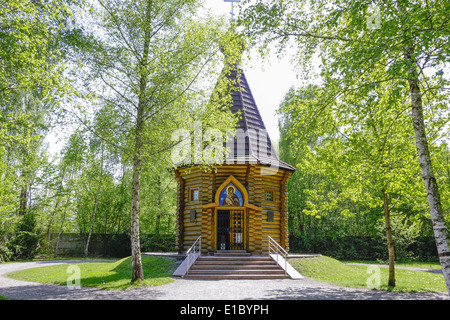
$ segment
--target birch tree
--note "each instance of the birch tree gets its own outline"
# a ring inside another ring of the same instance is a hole
[[[74,192],[74,185],[75,179],[81,170],[84,160],[84,155],[86,150],[86,146],[84,141],[83,136],[80,132],[76,132],[70,136],[69,140],[61,152],[61,160],[59,164],[59,174],[60,184],[58,192],[63,198],[63,200],[56,199],[61,202],[62,215],[55,249],[54,256],[57,257],[59,246],[60,237],[63,232],[65,224],[72,213],[71,208],[73,204]],[[59,196],[55,194],[56,197]]]
[[[59,87],[62,83],[61,79],[63,68],[55,62],[61,58],[61,53],[55,45],[60,34],[64,27],[64,21],[70,14],[66,0],[44,1],[20,0],[3,0],[0,6],[0,99],[7,99],[9,94],[17,90],[24,90],[32,88],[42,88],[46,91],[50,92],[50,87]],[[75,0],[73,4],[79,2]]]
[[[282,135],[291,139],[291,148],[301,154],[299,166],[311,174],[321,175],[338,186],[338,190],[324,186],[305,191],[315,194],[319,204],[310,206],[305,209],[310,215],[321,216],[332,208],[341,212],[343,218],[354,215],[345,204],[352,203],[361,208],[368,208],[372,211],[378,211],[378,219],[384,222],[389,261],[389,279],[388,286],[395,287],[395,256],[394,243],[391,225],[391,213],[397,206],[412,202],[411,196],[416,197],[419,168],[414,156],[414,143],[410,136],[411,127],[405,105],[405,99],[393,98],[392,86],[379,84],[373,89],[368,97],[362,97],[352,91],[341,97],[340,103],[323,111],[320,118],[315,120],[317,112],[321,108],[320,99],[321,91],[318,86],[314,89],[307,88],[289,92],[280,110],[283,122],[290,121],[290,125],[284,123],[283,127],[291,126],[289,130]]]
[[[217,129],[235,126],[235,120],[230,111],[226,111],[221,103],[207,103],[214,84],[217,78],[213,76],[218,64],[222,66],[218,43],[224,33],[223,21],[217,21],[209,16],[201,17],[195,15],[200,3],[194,0],[184,1],[178,0],[162,1],[144,0],[132,1],[112,0],[108,1],[98,0],[98,8],[102,21],[97,27],[100,32],[94,30],[91,35],[91,46],[82,59],[90,76],[85,83],[85,94],[96,97],[101,103],[110,105],[116,114],[117,120],[109,131],[119,131],[124,139],[119,141],[111,139],[109,135],[98,134],[104,142],[114,144],[121,152],[123,161],[130,163],[133,169],[131,215],[132,282],[139,282],[143,280],[139,231],[140,227],[140,206],[141,178],[143,162],[154,158],[169,163],[168,151],[176,142],[171,141],[171,132],[179,128],[189,128],[196,121],[200,120],[205,125],[213,125]],[[79,107],[84,111],[80,118],[90,115],[88,108]]]
[[[427,196],[438,253],[449,293],[450,293],[450,241],[431,159],[426,120],[430,113],[440,113],[442,117],[449,116],[439,108],[431,107],[426,102],[444,90],[448,84],[448,79],[444,75],[443,69],[449,62],[450,45],[448,41],[450,26],[448,22],[449,2],[435,1],[417,2],[404,0],[400,1],[312,1],[290,0],[288,1],[259,1],[251,4],[245,0],[246,9],[240,15],[240,24],[244,25],[254,44],[260,44],[263,52],[272,41],[277,41],[279,52],[283,51],[287,44],[294,43],[297,47],[298,57],[305,70],[310,70],[310,64],[314,56],[320,59],[320,74],[323,78],[328,91],[323,100],[323,108],[329,107],[344,91],[355,90],[367,94],[375,83],[380,83],[394,80],[398,90],[408,92],[417,155]],[[370,78],[365,75],[376,69],[385,71],[376,78]]]
[[[99,179],[95,197],[95,200],[93,212],[91,218],[89,232],[84,251],[84,257],[87,257],[88,255],[90,241],[92,234],[94,226],[94,222],[97,214],[98,205],[100,193],[102,186],[103,175],[104,167],[104,148],[102,144],[100,143],[101,154],[100,159],[101,157],[100,164],[100,171],[98,181]]]

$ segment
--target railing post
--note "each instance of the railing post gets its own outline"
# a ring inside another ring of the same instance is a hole
[[[287,255],[288,257],[287,253],[284,258],[285,260],[285,276],[287,273],[287,264],[288,266],[287,259]]]
[[[201,236],[199,236],[193,244],[186,252],[186,264],[187,262],[186,269],[186,273],[184,274],[188,275],[189,273],[191,257],[192,251],[195,259],[196,251],[198,250],[198,254],[200,257],[201,253]],[[198,245],[198,249],[197,248]]]
[[[271,245],[270,238],[268,238],[268,243],[269,253],[269,257],[271,253]]]
[[[277,246],[276,247],[276,251],[275,252],[277,260],[276,259],[277,263],[278,265],[278,251],[279,253],[278,249],[279,250]]]
[[[190,255],[188,251],[187,256],[187,262],[186,269],[187,267],[186,274],[187,276],[189,272],[190,260]]]
[[[269,252],[269,256],[272,252],[272,246],[273,244],[274,245],[276,249],[275,248],[274,252],[277,256],[276,261],[279,266],[279,259],[278,257],[280,254],[281,253],[285,261],[285,266],[284,271],[285,269],[285,274],[287,274],[287,257],[288,253],[274,240],[269,236],[268,235]]]

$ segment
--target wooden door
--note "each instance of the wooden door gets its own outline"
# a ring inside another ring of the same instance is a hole
[[[230,210],[218,210],[217,213],[217,250],[230,250]]]
[[[244,223],[245,219],[244,209],[237,210],[217,210],[217,250],[245,250],[245,235],[244,231],[245,227]]]
[[[244,250],[245,247],[244,242],[245,237],[244,230],[244,223],[245,219],[244,210],[230,210],[230,250]]]

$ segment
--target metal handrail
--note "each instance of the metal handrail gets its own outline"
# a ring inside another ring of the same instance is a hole
[[[186,262],[187,262],[186,273],[187,275],[191,266],[190,262],[191,258],[191,254],[194,254],[194,259],[196,259],[197,258],[195,254],[197,251],[199,257],[201,254],[201,236],[199,236],[193,244],[187,251],[186,253],[187,257]],[[196,260],[192,261],[195,262],[195,261]]]
[[[276,260],[277,264],[281,266],[281,265],[278,260],[279,252],[283,256],[285,263],[285,268],[284,266],[285,274],[287,273],[287,258],[288,254],[286,250],[279,245],[272,237],[268,236],[269,254],[269,256],[272,252],[277,255],[275,256],[277,257]]]

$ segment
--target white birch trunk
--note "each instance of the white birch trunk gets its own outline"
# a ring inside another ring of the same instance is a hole
[[[64,212],[60,227],[57,239],[54,256],[56,258],[58,254],[59,248],[60,238],[63,230],[63,226],[65,221],[67,211],[67,207],[69,204],[71,197],[69,194],[66,204],[66,205],[64,209]]]
[[[409,60],[410,66],[408,70],[411,101],[411,106],[412,116],[415,134],[416,146],[419,158],[420,167],[426,190],[436,244],[440,262],[448,291],[450,296],[450,261],[449,238],[446,226],[438,187],[434,173],[426,134],[423,112],[422,97],[419,82],[414,51],[412,47],[408,45],[405,49],[405,57]]]
[[[131,243],[132,265],[132,278],[131,282],[140,282],[144,280],[141,257],[140,240],[140,204],[139,206],[140,198],[140,179],[142,164],[141,154],[142,150],[142,135],[143,125],[141,108],[138,113],[135,142],[135,154],[133,164],[132,196],[131,217]]]
[[[98,206],[98,201],[102,183],[103,169],[103,144],[101,147],[101,167],[100,178],[98,188],[97,190],[95,203],[94,210],[93,214],[91,218],[91,224],[87,240],[85,247],[84,257],[88,257],[88,250],[91,237],[93,230],[93,226]]]

